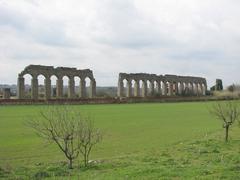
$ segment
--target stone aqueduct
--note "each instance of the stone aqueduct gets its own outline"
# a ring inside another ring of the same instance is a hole
[[[197,77],[186,76],[166,75],[147,74],[143,73],[131,74],[121,73],[119,74],[118,89],[118,96],[121,97],[144,97],[158,95],[170,96],[177,95],[183,96],[184,95],[196,95],[200,96],[206,94],[207,87],[207,83],[205,78]],[[124,89],[124,85],[123,81],[125,80],[127,81],[126,86]],[[141,82],[141,86],[140,88],[140,84]]]
[[[80,70],[75,68],[61,67],[54,68],[53,66],[29,65],[18,75],[18,89],[17,91],[18,99],[26,99],[25,90],[25,82],[24,75],[28,74],[32,76],[31,83],[31,98],[35,100],[39,98],[39,89],[38,76],[42,75],[45,78],[44,83],[44,94],[45,99],[51,99],[52,95],[51,88],[52,88],[51,77],[54,76],[57,78],[56,83],[56,98],[63,98],[64,96],[63,91],[64,93],[63,77],[68,76],[68,98],[86,98],[88,93],[88,98],[94,98],[96,95],[96,83],[95,79],[91,70],[89,69]],[[120,73],[118,83],[118,91],[117,93],[118,97],[152,97],[157,95],[168,96],[172,96],[177,95],[181,96],[186,95],[192,95],[205,96],[207,88],[207,83],[205,78],[188,76],[164,75],[149,74],[141,73],[132,74]],[[75,92],[75,77],[79,77],[80,81],[79,86],[79,92]],[[87,94],[86,78],[90,78],[90,84],[89,91]],[[124,81],[126,81],[126,87],[124,87]]]
[[[58,98],[62,98],[63,96],[63,77],[66,76],[68,77],[68,98],[76,98],[75,85],[74,77],[78,77],[80,78],[80,82],[79,91],[78,93],[79,97],[83,98],[87,97],[87,92],[86,83],[85,79],[88,78],[90,79],[89,97],[92,98],[96,95],[96,82],[93,76],[93,74],[91,70],[87,69],[83,70],[79,70],[75,68],[59,67],[55,68],[52,66],[30,65],[29,64],[18,76],[18,91],[17,89],[19,99],[24,99],[26,98],[25,93],[25,82],[24,75],[29,74],[32,76],[31,85],[31,98],[34,99],[38,99],[38,76],[43,75],[45,79],[44,81],[45,95],[44,97],[47,99],[51,99],[51,77],[53,76],[57,77],[56,88],[56,97]]]

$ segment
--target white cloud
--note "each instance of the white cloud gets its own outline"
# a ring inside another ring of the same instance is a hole
[[[118,72],[141,72],[163,74],[172,74],[202,76],[206,77],[211,86],[216,78],[222,78],[225,84],[240,83],[238,79],[240,72],[238,68],[240,64],[240,20],[239,1],[235,0],[159,0],[101,0],[26,0],[22,1],[16,0],[0,0],[0,83],[16,83],[17,74],[26,66],[30,64],[38,64],[60,66],[71,66],[83,69],[88,68],[92,69],[99,85],[117,85]]]

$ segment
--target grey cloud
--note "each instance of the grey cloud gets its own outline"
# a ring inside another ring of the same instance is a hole
[[[166,54],[165,57],[166,57],[173,60],[177,61],[181,60],[196,61],[201,61],[202,63],[212,61],[217,62],[221,61],[225,59],[225,55],[224,52],[216,50],[217,51],[211,50],[206,50],[208,49],[202,50],[194,50],[188,49],[187,51],[175,50]]]
[[[58,46],[71,47],[75,45],[66,35],[64,27],[64,23],[51,20],[44,19],[33,14],[32,17],[27,14],[23,13],[3,4],[1,5],[0,3],[0,27],[3,26],[9,26],[16,30],[18,32],[20,36],[24,36],[27,39],[32,39],[32,41],[36,43],[40,43],[51,46]]]
[[[119,48],[117,47],[126,48],[131,48],[135,49],[153,47],[165,47],[172,44],[177,42],[172,38],[167,36],[157,28],[154,23],[144,18],[140,13],[134,6],[133,1],[103,1],[106,3],[101,3],[98,11],[97,12],[99,17],[101,17],[101,21],[99,23],[99,29],[104,26],[104,30],[100,36],[96,36],[95,39],[98,43],[105,43],[114,47]]]
[[[24,0],[35,5],[25,7],[19,5],[22,1],[15,0],[15,6],[0,4],[0,38],[5,41],[0,42],[0,50],[5,51],[1,55],[1,73],[6,75],[9,71],[4,71],[3,64],[8,68],[17,64],[28,65],[29,62],[59,66],[70,66],[82,68],[92,68],[96,76],[98,85],[116,85],[118,72],[141,72],[163,74],[171,74],[204,76],[212,83],[216,77],[223,77],[225,84],[230,83],[239,76],[239,42],[239,25],[238,20],[240,16],[238,9],[239,2],[225,0],[213,1],[184,0],[177,4],[175,0],[161,1],[104,0],[76,1],[62,1],[61,7],[56,7],[57,0],[48,1]],[[64,2],[73,4],[77,7],[82,5],[81,14],[77,8],[72,10],[70,6],[64,6]],[[140,4],[144,1],[149,8],[145,15],[145,8]],[[16,68],[10,72],[15,80],[17,72]],[[38,12],[30,14],[28,10]],[[11,27],[14,31],[7,31]]]

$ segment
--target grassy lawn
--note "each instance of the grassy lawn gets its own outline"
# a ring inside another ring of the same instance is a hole
[[[17,169],[16,172],[21,171],[24,166],[26,177],[32,177],[31,175],[40,169],[47,171],[46,168],[54,169],[58,172],[74,175],[75,178],[94,179],[148,179],[164,177],[174,178],[181,177],[189,178],[200,177],[219,178],[224,176],[221,172],[226,170],[223,163],[228,163],[227,167],[233,169],[233,173],[228,173],[230,177],[237,177],[235,171],[240,170],[240,165],[235,167],[235,163],[240,162],[240,158],[236,158],[240,150],[233,151],[238,147],[240,136],[240,129],[236,127],[230,134],[232,141],[229,146],[223,143],[223,131],[221,123],[209,115],[208,110],[212,102],[200,102],[196,103],[170,103],[103,105],[73,105],[70,107],[78,109],[84,114],[90,114],[94,119],[96,126],[100,128],[104,133],[104,140],[93,152],[90,158],[98,161],[89,169],[80,168],[71,172],[55,164],[65,160],[63,156],[56,147],[45,142],[35,135],[33,131],[24,125],[27,119],[40,116],[38,111],[46,107],[42,106],[0,106],[0,166]],[[228,164],[232,161],[228,157],[235,158],[234,163]]]

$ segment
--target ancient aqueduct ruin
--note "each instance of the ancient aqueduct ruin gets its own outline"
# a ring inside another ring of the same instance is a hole
[[[87,69],[83,70],[79,70],[75,68],[61,67],[54,68],[53,66],[28,65],[18,76],[18,99],[24,99],[26,98],[25,93],[25,82],[24,75],[29,74],[32,76],[31,85],[31,98],[35,100],[38,99],[38,89],[39,85],[38,84],[38,77],[39,75],[43,75],[45,79],[44,81],[45,95],[45,99],[50,99],[52,98],[51,93],[51,79],[52,75],[57,77],[56,86],[56,98],[63,98],[63,77],[66,76],[68,77],[68,98],[76,98],[78,93],[78,97],[82,98],[86,98],[87,92],[86,83],[85,79],[88,78],[90,79],[89,98],[91,98],[95,97],[96,93],[96,82],[93,76],[93,74],[91,70]],[[74,79],[75,77],[79,77],[80,79],[80,84],[79,91],[76,95],[75,88],[75,83]]]
[[[56,98],[64,98],[64,93],[63,77],[68,76],[68,82],[67,97],[72,99],[81,98],[92,98],[96,97],[96,82],[93,73],[90,69],[80,70],[75,68],[61,67],[54,68],[53,66],[29,65],[18,75],[18,89],[17,91],[18,99],[26,99],[25,88],[25,81],[24,77],[27,73],[32,77],[31,82],[31,98],[35,100],[39,99],[39,89],[38,76],[44,76],[44,99],[52,99],[52,88],[51,77],[54,76],[57,78],[56,83]],[[164,75],[148,74],[142,73],[132,74],[120,73],[118,83],[118,91],[117,93],[118,97],[145,97],[168,96],[205,96],[207,88],[207,83],[205,78],[188,76]],[[76,92],[75,81],[74,77],[78,77],[80,79],[78,92]],[[86,87],[86,78],[90,78],[90,84],[89,88]],[[124,87],[124,80],[126,84]],[[88,88],[89,92],[86,92]]]
[[[207,83],[205,78],[197,77],[186,76],[166,75],[147,74],[143,73],[133,74],[120,73],[119,75],[118,88],[118,96],[121,97],[143,97],[160,95],[167,96],[180,95],[178,96],[189,95],[196,95],[200,96],[206,94],[207,87]],[[124,82],[123,84],[124,79],[126,82],[126,88],[124,88]]]

